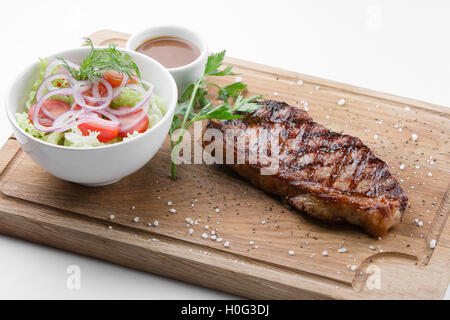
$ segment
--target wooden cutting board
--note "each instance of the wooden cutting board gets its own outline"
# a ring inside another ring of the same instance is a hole
[[[168,144],[140,171],[113,185],[96,188],[89,188],[60,180],[46,173],[32,161],[12,137],[0,151],[0,232],[6,234],[153,273],[251,298],[292,299],[372,299],[387,298],[439,299],[443,297],[449,281],[450,234],[449,211],[449,189],[450,173],[449,158],[450,114],[447,108],[295,73],[236,59],[227,58],[225,63],[233,65],[249,88],[248,95],[263,93],[265,98],[281,100],[308,110],[314,120],[332,129],[360,137],[378,156],[388,162],[392,172],[400,181],[410,200],[402,222],[381,239],[374,239],[352,226],[330,226],[287,208],[279,201],[259,190],[223,167],[200,165],[183,165],[178,168],[179,180],[173,181],[169,178],[170,161]],[[104,30],[90,36],[96,44],[103,45],[114,42],[123,47],[128,34]],[[231,77],[217,80],[224,84],[236,81]],[[434,250],[428,245],[433,238],[438,241]],[[343,98],[347,101],[344,106],[338,106],[337,101]],[[220,242],[211,239],[213,230]],[[346,248],[347,252],[337,253],[339,248]],[[412,134],[417,134],[417,140],[413,141]],[[421,227],[414,221],[423,221]],[[198,223],[191,225],[189,218]]]

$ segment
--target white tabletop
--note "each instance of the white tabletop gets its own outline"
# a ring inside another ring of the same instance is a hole
[[[304,1],[279,0],[275,1],[210,0],[182,1],[115,1],[33,1],[15,0],[3,5],[0,15],[0,30],[2,42],[0,53],[2,72],[0,79],[0,98],[2,102],[10,80],[22,66],[54,52],[79,45],[82,38],[99,29],[111,29],[131,33],[152,25],[177,24],[189,27],[202,33],[208,40],[211,51],[227,48],[227,55],[261,63],[433,103],[450,106],[449,73],[450,43],[447,39],[450,31],[450,1],[383,1],[371,0],[339,1],[328,0]],[[233,298],[226,294],[114,265],[0,235],[0,298],[83,298],[212,299]],[[68,267],[77,265],[81,273],[80,290],[70,290],[67,285]],[[3,112],[0,118],[0,143],[4,143],[11,132]],[[446,297],[450,298],[448,289]]]

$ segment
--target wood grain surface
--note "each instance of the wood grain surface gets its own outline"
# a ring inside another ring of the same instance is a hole
[[[381,239],[374,239],[354,227],[345,225],[331,226],[317,221],[286,207],[276,199],[257,189],[225,168],[203,165],[181,165],[178,169],[178,180],[169,179],[170,162],[168,142],[143,169],[113,185],[97,188],[88,188],[60,180],[43,171],[21,150],[15,139],[10,139],[0,152],[0,188],[0,232],[22,238],[135,268],[251,298],[296,299],[372,299],[386,298],[441,299],[449,282],[450,230],[448,221],[450,169],[449,160],[450,114],[446,108],[240,60],[227,58],[225,63],[230,64],[248,86],[248,95],[263,93],[266,99],[281,100],[307,110],[314,120],[336,131],[357,136],[381,158],[389,163],[391,172],[399,179],[410,200],[402,222]],[[94,43],[102,45],[114,42],[123,46],[128,36],[122,33],[104,30],[91,35]],[[234,77],[218,80],[223,85],[235,81]],[[438,242],[435,250],[428,247],[432,238]],[[346,101],[344,107],[336,104],[342,97]],[[339,253],[339,248],[346,248],[347,252]],[[211,88],[211,98],[217,94]]]

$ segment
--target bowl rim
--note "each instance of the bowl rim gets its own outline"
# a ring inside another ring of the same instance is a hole
[[[145,42],[153,38],[145,40],[135,47],[130,44],[138,38],[136,37],[142,36],[151,31],[157,30],[159,29],[163,30],[168,29],[177,29],[182,31],[186,31],[191,34],[198,38],[204,48],[199,48],[200,54],[195,60],[185,65],[184,65],[178,67],[168,68],[165,69],[171,72],[183,71],[192,67],[197,64],[203,62],[204,58],[208,56],[208,46],[206,40],[202,35],[195,31],[191,29],[182,26],[174,25],[159,25],[157,26],[149,27],[141,30],[136,33],[132,34],[128,39],[126,43],[126,48],[129,50],[140,53],[136,49]],[[169,34],[166,34],[162,31],[160,36],[170,36],[182,38],[182,37]],[[192,42],[194,42],[190,39],[183,39]]]
[[[167,119],[169,117],[173,117],[173,113],[176,107],[178,94],[177,86],[174,79],[168,70],[164,66],[154,59],[141,53],[131,50],[123,48],[117,48],[120,50],[128,53],[132,55],[137,55],[149,60],[153,63],[165,73],[168,74],[169,84],[173,92],[174,101],[171,105],[167,105],[167,109],[165,115],[153,126],[145,132],[125,141],[94,147],[74,147],[52,144],[37,138],[28,133],[19,126],[15,118],[15,114],[12,114],[9,109],[11,92],[14,84],[20,79],[24,77],[25,73],[37,63],[29,64],[26,67],[22,68],[18,75],[10,85],[5,96],[5,100],[4,109],[9,121],[13,127],[26,135],[26,136],[39,143],[53,148],[71,151],[92,151],[113,148],[117,148],[125,144],[141,139],[150,134],[163,124]],[[50,55],[46,58],[66,54],[75,51],[86,51],[91,49],[88,47],[77,47],[70,49],[64,50]],[[105,48],[108,46],[95,46],[95,48]]]

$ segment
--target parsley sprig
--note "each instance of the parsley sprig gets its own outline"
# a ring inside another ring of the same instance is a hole
[[[78,69],[71,67],[64,58],[58,57],[56,58],[62,61],[66,69],[70,72],[71,76],[78,80],[84,80],[95,81],[102,77],[105,72],[110,71],[115,71],[127,75],[130,79],[134,76],[140,77],[139,69],[136,64],[128,53],[118,50],[116,44],[112,44],[105,48],[95,48],[90,38],[85,38],[85,42],[84,45],[91,47],[91,51],[85,58]]]
[[[260,95],[247,98],[243,98],[241,93],[248,87],[240,81],[234,83],[223,87],[213,82],[207,81],[207,77],[228,76],[237,75],[232,72],[232,67],[228,66],[222,69],[221,68],[225,55],[226,51],[212,54],[208,58],[203,76],[185,90],[181,97],[180,102],[177,106],[171,127],[169,132],[171,143],[172,158],[171,175],[174,180],[176,177],[176,166],[173,160],[174,156],[178,155],[180,144],[186,131],[194,122],[206,119],[227,120],[237,119],[243,117],[243,113],[250,113],[261,107],[253,101],[263,97]],[[205,86],[212,86],[217,88],[219,97],[224,102],[218,106],[214,107],[207,96],[208,92]],[[178,138],[174,142],[173,135],[176,129],[180,129]],[[234,99],[234,105],[230,104],[229,99]]]

